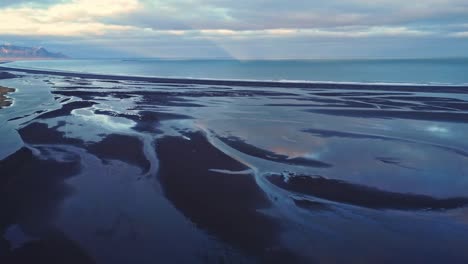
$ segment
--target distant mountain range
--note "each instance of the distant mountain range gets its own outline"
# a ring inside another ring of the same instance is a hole
[[[47,51],[44,47],[24,47],[16,46],[8,44],[3,44],[5,45],[0,45],[0,59],[60,59],[67,58],[67,56],[61,53],[55,53]]]

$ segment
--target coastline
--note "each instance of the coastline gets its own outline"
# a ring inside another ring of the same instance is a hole
[[[407,83],[368,82],[344,82],[322,81],[281,80],[281,81],[264,80],[224,79],[187,78],[169,77],[157,77],[145,76],[123,75],[107,74],[80,72],[72,72],[42,69],[35,69],[19,68],[3,66],[9,62],[4,62],[0,67],[0,71],[16,72],[23,73],[67,77],[114,81],[138,81],[157,84],[163,84],[167,83],[176,84],[212,85],[223,86],[230,86],[267,88],[321,88],[326,89],[330,88],[334,89],[359,90],[366,90],[370,89],[378,91],[384,91],[389,89],[398,91],[413,92],[420,91],[421,87],[430,92],[458,93],[460,88],[468,89],[468,84],[429,84]]]
[[[11,88],[4,87],[0,86],[0,109],[6,107],[10,106],[12,103],[11,99],[7,96],[8,93],[12,93],[16,91],[15,89]]]

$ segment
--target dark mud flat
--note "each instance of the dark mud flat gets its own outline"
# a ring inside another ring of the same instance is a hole
[[[97,143],[88,145],[87,149],[91,153],[101,158],[105,161],[112,160],[118,160],[132,164],[137,166],[141,168],[143,172],[147,172],[150,168],[150,163],[147,159],[143,152],[143,143],[137,138],[124,135],[112,134],[107,136],[101,141]]]
[[[58,127],[65,126],[67,122],[63,121],[56,126],[49,128],[47,124],[35,122],[28,125],[22,128],[18,131],[22,138],[25,143],[32,144],[54,144],[54,143],[80,146],[84,143],[81,140],[73,138],[69,138],[65,137],[64,133],[56,130]]]
[[[95,103],[91,101],[74,101],[76,102],[65,103],[67,104],[62,104],[60,109],[56,110],[50,111],[39,116],[39,118],[52,118],[57,117],[70,115],[72,110],[90,107],[94,105]]]
[[[458,122],[465,123],[468,119],[468,114],[464,113],[452,112],[421,112],[407,111],[365,110],[310,110],[317,113],[321,113],[331,115],[345,116],[356,117],[367,117],[389,119],[399,119],[422,120],[432,121],[451,122]]]
[[[356,185],[336,180],[330,180],[320,176],[296,175],[274,175],[267,175],[269,181],[277,186],[287,190],[310,195],[316,197],[338,202],[345,203],[377,209],[421,210],[440,210],[453,209],[466,206],[468,205],[468,197],[458,197],[446,199],[439,199],[428,196],[413,194],[409,194],[388,192],[369,187]],[[294,201],[300,205],[305,205],[305,203]]]
[[[18,77],[16,75],[9,72],[0,72],[0,79],[10,79]]]
[[[0,163],[0,263],[296,263],[468,263],[468,150],[467,87],[254,82],[149,78],[9,69],[2,66],[0,70],[22,74],[1,73],[0,77],[17,77],[0,80],[0,86],[16,88],[14,103],[0,110],[0,153],[3,157]]]
[[[307,166],[314,167],[331,167],[332,165],[325,162],[306,158],[290,158],[287,156],[274,153],[274,152],[262,149],[255,146],[247,143],[241,139],[232,136],[230,137],[219,137],[220,140],[229,146],[241,152],[249,155],[255,157],[267,160],[288,164],[293,165]]]
[[[44,123],[32,123],[18,131],[25,142],[31,144],[55,144],[53,143],[72,145],[77,147],[86,148],[89,153],[94,154],[104,162],[111,160],[118,160],[138,166],[144,171],[148,171],[150,166],[149,162],[143,152],[143,143],[137,138],[125,135],[115,134],[106,135],[101,141],[94,143],[87,143],[79,139],[71,138],[67,138],[64,132],[56,130],[61,127],[65,127],[68,123],[60,121],[58,125],[50,128]]]
[[[253,255],[262,263],[282,263],[290,261],[296,262],[300,261],[293,254],[278,246],[278,237],[281,223],[257,210],[271,206],[264,194],[256,184],[251,174],[230,175],[209,170],[214,168],[230,171],[243,171],[249,168],[234,160],[211,145],[202,133],[186,133],[185,135],[189,140],[179,137],[164,137],[157,142],[157,150],[160,161],[160,177],[162,186],[168,199],[198,226]]]
[[[11,244],[3,238],[0,241],[0,263],[95,263],[75,242],[70,240],[54,227],[52,222],[61,200],[72,193],[72,189],[66,184],[65,180],[78,174],[80,170],[80,161],[78,157],[72,155],[68,156],[66,161],[56,161],[52,155],[35,156],[29,149],[23,148],[10,157],[0,162],[1,177],[0,182],[0,205],[2,216],[0,223],[0,233],[5,234],[11,225],[16,225],[29,234],[30,238],[25,240],[20,247],[13,248]]]

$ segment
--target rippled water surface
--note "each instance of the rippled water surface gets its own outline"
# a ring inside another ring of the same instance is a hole
[[[51,69],[61,71],[93,73],[120,75],[153,76],[183,78],[223,79],[246,80],[304,81],[321,82],[387,83],[436,84],[452,84],[459,85],[468,84],[468,58],[440,58],[438,59],[358,59],[336,60],[218,60],[174,60],[152,59],[123,59],[93,60],[89,59],[77,60],[54,60],[20,61],[8,64],[15,67],[39,69]]]
[[[57,258],[69,263],[160,263],[467,263],[468,256],[468,87],[353,85],[290,85],[283,87],[251,86],[241,83],[229,85],[156,82],[139,78],[128,79],[68,76],[14,72],[18,78],[0,80],[0,86],[15,88],[12,105],[0,110],[0,211],[0,257],[9,260]]]

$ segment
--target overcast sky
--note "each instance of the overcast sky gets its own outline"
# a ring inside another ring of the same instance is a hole
[[[31,46],[41,46],[76,57],[172,57],[185,58],[228,57],[238,59],[285,59],[379,57],[439,57],[468,56],[468,0],[331,0],[323,1],[301,0],[100,0],[0,0],[0,42]]]

